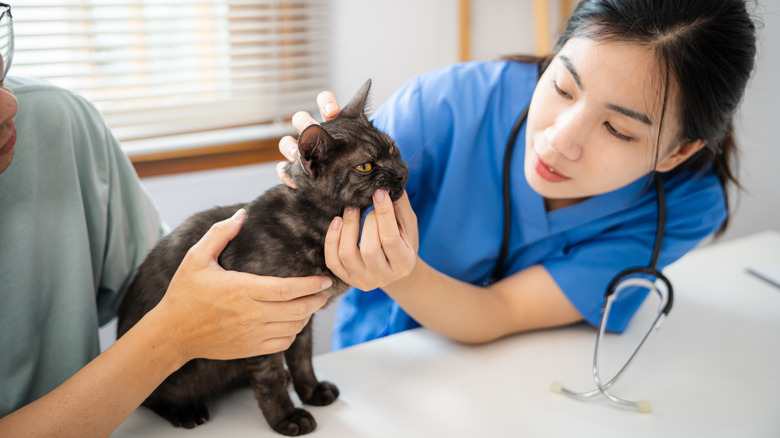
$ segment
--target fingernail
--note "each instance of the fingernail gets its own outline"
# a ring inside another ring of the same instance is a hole
[[[243,222],[246,216],[246,211],[244,208],[240,208],[242,209],[237,210],[231,218],[231,220],[232,220],[236,222]]]
[[[323,290],[331,287],[333,283],[332,279],[328,277],[323,277],[322,284],[322,288]]]
[[[375,202],[380,202],[384,201],[386,194],[387,193],[383,190],[377,190],[374,194],[374,198]]]
[[[288,156],[290,160],[294,162],[296,158],[297,151],[297,147],[296,147],[292,146],[294,147],[290,147],[288,151]]]
[[[341,225],[341,218],[339,217],[335,217],[332,221],[330,225],[330,229],[335,231],[339,229]]]
[[[325,106],[325,114],[329,116],[334,115],[332,114],[336,111],[336,107],[335,104],[331,103],[327,103]]]

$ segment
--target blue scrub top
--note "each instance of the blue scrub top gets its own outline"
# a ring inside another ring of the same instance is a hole
[[[376,127],[394,138],[410,170],[406,189],[418,220],[421,258],[434,268],[450,276],[480,286],[489,280],[498,259],[503,227],[502,176],[504,154],[513,124],[530,101],[538,78],[538,65],[513,62],[470,62],[450,66],[413,78],[393,95],[372,117]],[[547,213],[543,198],[528,185],[524,175],[525,125],[517,137],[511,164],[511,195],[512,225],[509,251],[502,278],[541,263],[588,323],[598,326],[607,285],[616,274],[627,267],[646,266],[650,260],[656,227],[657,209],[655,187],[646,176],[620,189]],[[712,171],[695,173],[685,170],[663,175],[667,199],[667,220],[663,248],[658,263],[659,269],[673,262],[721,226],[727,215],[723,189]],[[365,292],[352,288],[344,294],[335,316],[332,349],[338,349],[420,326],[380,289]],[[613,304],[607,329],[622,333],[645,297],[645,293],[624,294]]]

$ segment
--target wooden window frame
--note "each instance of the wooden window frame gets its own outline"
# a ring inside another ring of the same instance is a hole
[[[276,161],[280,161],[284,159],[278,149],[279,139],[265,139],[261,140],[246,141],[203,147],[162,152],[135,154],[131,155],[130,159],[140,178],[206,170]]]

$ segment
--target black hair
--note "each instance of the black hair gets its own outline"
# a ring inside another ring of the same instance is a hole
[[[728,184],[740,187],[736,172],[738,150],[733,134],[733,118],[754,68],[756,53],[756,29],[744,0],[582,0],[568,21],[550,56],[538,59],[540,72],[544,71],[552,59],[571,38],[584,37],[596,40],[624,42],[642,44],[654,49],[661,71],[661,83],[667,83],[663,90],[662,124],[668,98],[668,84],[673,80],[677,85],[681,119],[681,140],[705,140],[707,145],[677,167],[696,170],[713,169],[724,189],[727,209],[729,205]],[[718,232],[722,233],[728,223],[728,218]],[[522,56],[507,58],[521,60]]]

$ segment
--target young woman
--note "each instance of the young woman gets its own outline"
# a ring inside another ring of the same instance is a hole
[[[332,347],[340,348],[422,325],[460,341],[482,343],[512,333],[585,321],[598,325],[607,285],[618,272],[631,266],[646,266],[651,258],[658,212],[654,178],[661,178],[666,195],[666,221],[658,268],[665,267],[725,225],[728,216],[727,185],[735,182],[731,162],[736,151],[731,132],[731,121],[752,71],[756,51],[754,27],[743,0],[688,0],[682,3],[659,0],[585,0],[578,5],[551,56],[537,63],[511,61],[462,63],[414,78],[393,95],[373,116],[373,123],[395,140],[410,168],[407,196],[392,204],[384,193],[376,193],[374,211],[367,216],[361,233],[358,212],[349,209],[334,220],[326,241],[326,257],[333,272],[357,288],[347,292],[337,311]],[[623,331],[646,294],[632,293],[616,301],[606,327],[614,331]],[[507,256],[496,272],[503,235],[503,180],[508,175],[511,219]],[[333,94],[325,93],[317,98],[325,119],[339,111]],[[294,140],[288,137],[279,142],[282,153],[294,160]],[[293,120],[298,130],[314,120],[300,112]],[[502,164],[509,146],[515,148],[506,173]],[[520,118],[521,128],[515,139],[509,135]],[[528,108],[527,121],[520,116]]]

